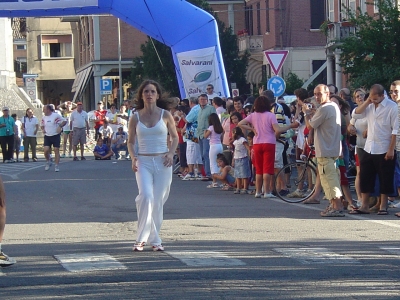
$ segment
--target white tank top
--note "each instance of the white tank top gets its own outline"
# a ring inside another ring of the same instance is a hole
[[[166,125],[163,119],[164,109],[161,113],[160,119],[156,125],[150,128],[147,127],[140,121],[138,112],[134,112],[138,120],[138,124],[136,130],[138,145],[138,154],[157,154],[164,153],[168,152],[167,140],[168,130]]]

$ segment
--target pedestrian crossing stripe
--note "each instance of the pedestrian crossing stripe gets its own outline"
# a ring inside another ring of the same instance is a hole
[[[76,273],[79,272],[107,271],[108,270],[121,270],[128,269],[123,264],[113,257],[107,254],[101,253],[74,253],[76,254],[54,255],[54,258],[68,271]]]
[[[344,255],[335,253],[331,251],[326,248],[274,248],[273,250],[284,255],[284,256],[298,260],[301,264],[356,264],[361,263],[357,259]]]
[[[400,257],[400,247],[380,247],[380,249],[385,250],[385,251],[395,255],[399,255]]]
[[[218,266],[216,267],[235,266],[242,266],[246,265],[244,262],[238,259],[229,257],[226,253],[207,251],[209,252],[199,251],[168,251],[167,254],[179,260],[188,266],[199,267]]]

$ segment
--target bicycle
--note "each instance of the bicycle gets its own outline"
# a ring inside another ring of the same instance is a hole
[[[311,150],[304,160],[297,160],[284,166],[279,171],[276,175],[274,181],[274,190],[279,198],[286,202],[291,203],[298,203],[310,198],[313,193],[315,189],[314,181],[315,184],[315,179],[317,175],[317,170],[316,172],[317,165],[312,159],[312,153],[314,149],[313,146]],[[283,182],[286,182],[286,189],[280,189],[279,192],[277,187],[281,184],[282,177],[284,178]],[[295,193],[296,190],[301,190],[301,193]]]

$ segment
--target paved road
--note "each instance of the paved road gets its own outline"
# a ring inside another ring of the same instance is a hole
[[[389,216],[351,216],[335,219],[322,219],[319,214],[326,204],[311,206],[285,203],[279,200],[261,199],[205,188],[206,182],[184,182],[174,178],[171,195],[165,206],[165,219],[162,234],[166,252],[155,253],[148,249],[142,253],[132,253],[136,222],[136,209],[134,203],[137,187],[128,161],[95,161],[73,162],[65,158],[60,165],[61,172],[45,171],[43,162],[0,166],[8,197],[8,221],[3,246],[4,251],[17,259],[18,263],[12,267],[0,269],[0,299],[262,299],[398,299],[400,291],[400,245],[399,241],[400,221],[393,216],[394,209]]]

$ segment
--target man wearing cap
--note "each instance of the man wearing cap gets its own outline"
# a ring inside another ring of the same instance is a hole
[[[101,101],[100,100],[97,104],[97,111],[96,109],[94,113],[95,117],[95,139],[96,141],[99,137],[99,128],[103,125],[107,112],[108,111],[103,109],[103,102]]]
[[[127,151],[127,143],[128,135],[127,133],[123,131],[123,127],[121,124],[118,128],[118,131],[113,134],[111,144],[112,151],[113,151],[115,155],[118,160],[121,158],[119,154],[120,151]]]
[[[89,129],[88,114],[83,109],[82,102],[78,102],[76,110],[71,113],[70,120],[70,130],[73,131],[73,138],[72,136],[74,159],[73,157],[74,162],[79,160],[76,154],[77,149],[77,145],[80,144],[81,160],[87,160],[84,156],[84,147],[86,143],[86,135],[89,135]]]
[[[14,137],[17,131],[15,121],[9,114],[9,107],[3,107],[2,111],[4,115],[0,119],[0,142],[2,151],[3,159],[3,163],[7,163],[14,162],[13,158],[14,144]]]

